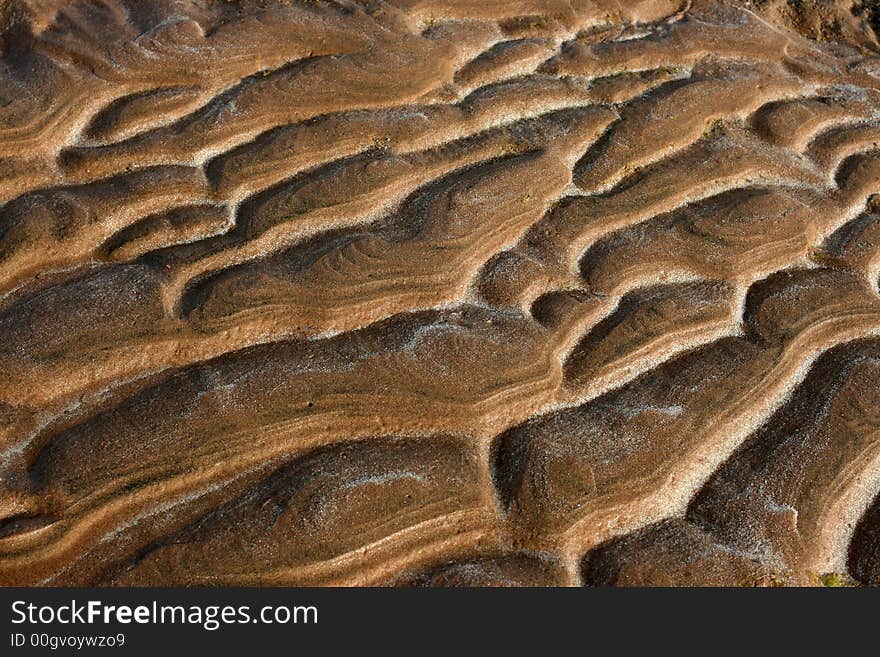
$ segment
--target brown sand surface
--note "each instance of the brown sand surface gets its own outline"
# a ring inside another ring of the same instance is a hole
[[[880,7],[870,0],[100,0],[0,0],[0,585],[800,585],[880,582]]]

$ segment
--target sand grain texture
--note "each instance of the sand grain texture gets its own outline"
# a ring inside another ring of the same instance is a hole
[[[0,14],[0,585],[37,585],[811,585],[833,579],[880,585],[880,11],[869,2],[674,0],[345,0],[216,2],[208,0],[12,0]]]

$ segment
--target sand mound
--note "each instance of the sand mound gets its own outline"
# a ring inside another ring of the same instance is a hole
[[[814,40],[843,43],[863,49],[877,52],[880,29],[880,6],[872,0],[753,0],[744,4],[749,8],[766,16],[783,27],[794,30]]]
[[[102,2],[7,2],[0,18],[0,584],[188,584],[617,585],[880,583],[880,159],[880,65],[876,12],[867,3],[565,0],[432,0],[244,2],[109,0]]]

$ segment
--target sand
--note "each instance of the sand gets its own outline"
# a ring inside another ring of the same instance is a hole
[[[378,0],[374,1],[14,0],[0,7],[0,585],[729,585],[880,584],[880,9],[870,1],[578,0]]]

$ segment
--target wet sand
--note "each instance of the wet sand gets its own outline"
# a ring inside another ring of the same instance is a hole
[[[752,585],[880,584],[880,11],[867,2],[530,0],[242,1],[107,0],[100,2],[33,0],[0,4],[0,585]]]

